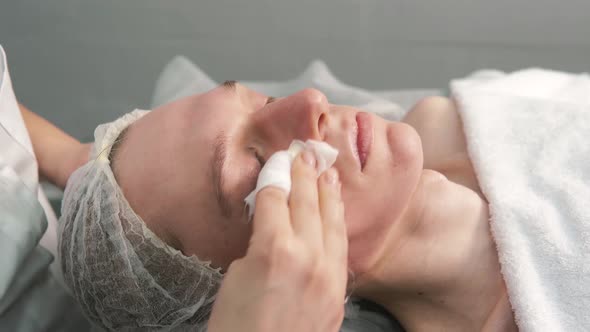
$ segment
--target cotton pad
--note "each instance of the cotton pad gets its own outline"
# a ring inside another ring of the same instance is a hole
[[[279,151],[273,154],[264,165],[259,174],[256,187],[244,200],[249,211],[250,220],[255,210],[256,196],[259,191],[268,186],[275,186],[284,190],[289,195],[291,187],[291,169],[293,161],[301,152],[306,150],[312,152],[316,159],[316,168],[318,177],[324,171],[333,165],[337,157],[339,151],[323,141],[307,140],[305,143],[299,140],[294,140],[288,149]]]

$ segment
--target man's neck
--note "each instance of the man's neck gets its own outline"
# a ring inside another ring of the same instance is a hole
[[[494,331],[499,329],[505,331],[506,324],[514,322],[506,294],[504,282],[501,276],[496,250],[489,231],[487,203],[474,192],[464,187],[445,180],[422,182],[402,220],[402,224],[413,225],[411,233],[399,235],[389,241],[390,245],[384,252],[383,257],[365,277],[363,289],[358,290],[361,296],[366,292],[367,297],[381,304],[393,314],[408,331],[437,330],[470,331],[478,330]]]

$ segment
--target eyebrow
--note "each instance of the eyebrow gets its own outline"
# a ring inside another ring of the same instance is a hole
[[[213,158],[210,164],[213,184],[218,207],[224,217],[229,218],[232,214],[231,201],[229,198],[229,194],[225,189],[223,171],[227,158],[227,144],[228,138],[222,131],[215,139],[213,144],[214,150]],[[218,86],[237,92],[237,80],[227,80],[222,83]]]
[[[225,88],[233,89],[235,90],[237,85],[237,81],[233,80],[226,80],[221,84],[219,85]]]
[[[223,133],[221,133],[215,138],[213,146],[214,150],[213,157],[210,164],[213,184],[217,203],[222,215],[227,218],[231,217],[232,213],[231,204],[229,197],[229,193],[225,190],[223,173],[223,169],[227,158],[227,136]]]

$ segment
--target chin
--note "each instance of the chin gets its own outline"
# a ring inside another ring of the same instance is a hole
[[[407,124],[399,122],[389,122],[386,127],[386,136],[387,142],[393,163],[402,167],[421,170],[423,165],[423,151],[420,137],[415,129],[411,126]]]
[[[392,231],[402,218],[409,205],[420,180],[423,166],[423,155],[420,137],[411,126],[401,123],[387,123],[384,127],[386,133],[384,142],[376,142],[373,159],[374,164],[367,174],[367,180],[357,192],[343,192],[343,199],[345,203],[349,242],[349,266],[356,273],[361,274],[369,270],[383,255],[383,251],[390,246],[388,239]]]

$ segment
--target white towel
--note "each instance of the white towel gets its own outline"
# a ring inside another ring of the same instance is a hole
[[[480,71],[465,79],[452,81],[451,90],[459,105],[469,152],[482,190],[490,204],[491,228],[497,247],[502,270],[517,323],[521,331],[590,331],[590,77],[586,74],[577,75],[537,69],[529,69],[510,74],[494,71]]]

